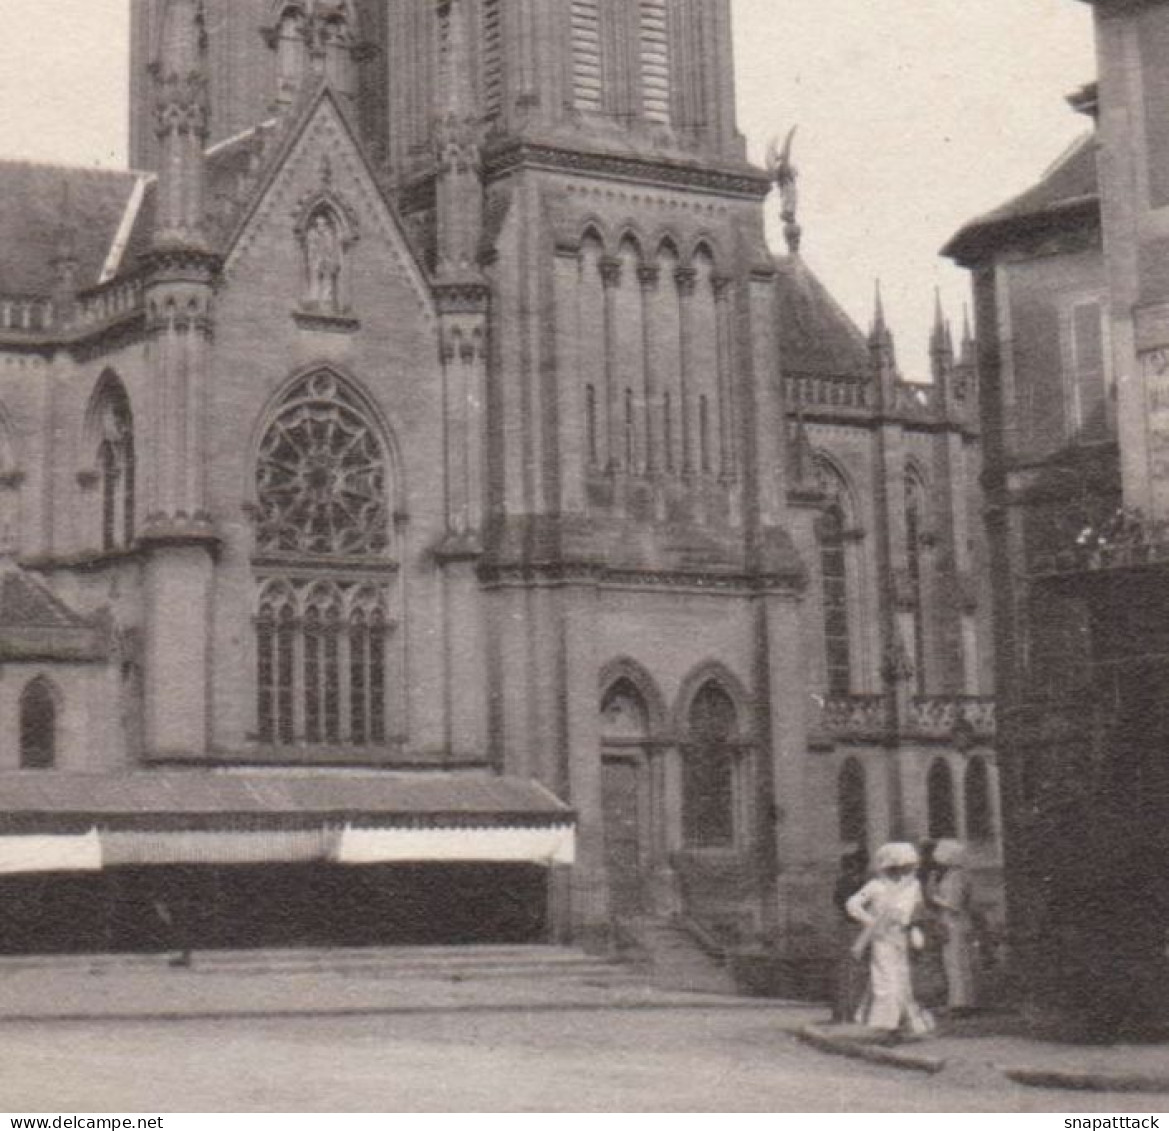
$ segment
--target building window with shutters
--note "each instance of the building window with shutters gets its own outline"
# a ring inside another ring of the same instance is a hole
[[[1110,384],[1104,306],[1099,300],[1077,301],[1068,310],[1065,323],[1065,389],[1069,438],[1080,443],[1107,440],[1110,436],[1109,412]]]

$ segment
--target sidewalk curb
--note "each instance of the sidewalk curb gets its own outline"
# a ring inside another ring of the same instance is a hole
[[[1150,1076],[1080,1072],[1024,1067],[1012,1068],[1000,1067],[1003,1075],[1014,1082],[1028,1087],[1085,1091],[1139,1093],[1169,1093],[1169,1076]]]
[[[304,1008],[238,1009],[60,1012],[0,1014],[0,1025],[104,1023],[137,1023],[216,1022],[239,1020],[338,1018],[371,1018],[384,1016],[466,1015],[500,1013],[703,1011],[759,1011],[790,1007],[793,1003],[771,1000],[731,998],[727,1001],[603,1002],[540,1002],[527,1004],[489,1003],[471,1003],[452,1005],[404,1005]]]
[[[846,1038],[832,1035],[815,1026],[806,1026],[797,1031],[797,1038],[804,1043],[825,1052],[902,1070],[937,1074],[946,1068],[947,1060],[867,1044]]]

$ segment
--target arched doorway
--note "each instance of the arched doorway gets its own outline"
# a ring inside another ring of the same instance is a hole
[[[631,679],[622,676],[609,686],[601,701],[602,766],[602,795],[605,859],[612,916],[619,918],[636,917],[648,910],[647,877],[651,847],[650,769],[647,748],[650,732],[648,707],[643,696]]]

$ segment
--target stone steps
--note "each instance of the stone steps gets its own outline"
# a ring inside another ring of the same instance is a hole
[[[550,979],[607,984],[636,980],[636,974],[627,966],[566,947],[538,946],[471,946],[235,950],[194,952],[193,967],[196,971],[230,975],[325,973],[383,979],[402,978],[454,981],[490,979]],[[100,973],[166,966],[173,955],[169,953],[113,954],[15,956],[0,958],[0,972],[29,970]]]
[[[642,919],[622,922],[624,933],[632,940],[642,965],[658,988],[713,994],[734,994],[738,991],[732,974],[724,963],[705,952],[685,929],[666,920]]]

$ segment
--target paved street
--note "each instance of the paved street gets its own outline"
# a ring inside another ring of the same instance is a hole
[[[379,1017],[164,1022],[16,1023],[0,1025],[0,1109],[11,1111],[451,1111],[771,1111],[804,1110],[1169,1111],[1169,1096],[1112,1096],[1041,1091],[1005,1085],[998,1076],[926,1078],[827,1056],[796,1044],[791,1031],[814,1015],[808,1010],[779,1007],[759,1010],[684,1009],[410,1014]]]

